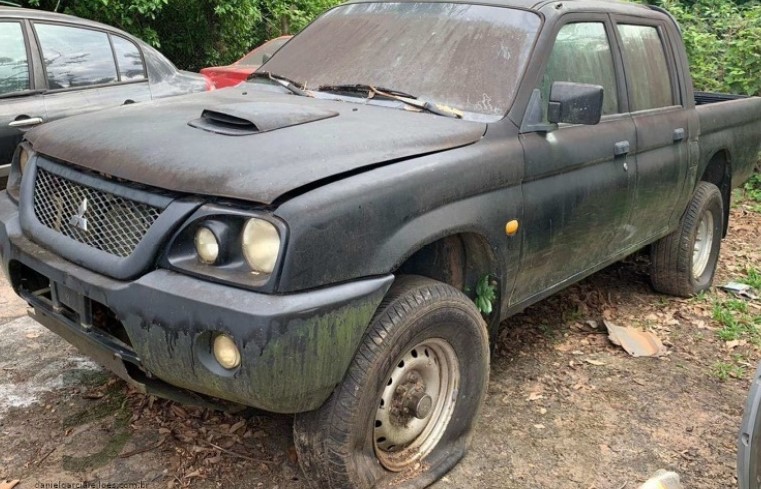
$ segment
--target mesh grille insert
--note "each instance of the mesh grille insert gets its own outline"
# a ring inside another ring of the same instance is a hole
[[[38,220],[47,227],[77,241],[119,257],[129,257],[161,213],[161,209],[80,184],[49,172],[38,167],[34,190],[34,212]]]

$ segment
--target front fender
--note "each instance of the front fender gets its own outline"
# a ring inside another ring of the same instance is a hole
[[[274,212],[288,224],[290,233],[278,290],[284,293],[363,277],[393,273],[407,258],[427,244],[445,236],[465,232],[481,235],[493,251],[498,269],[492,271],[501,277],[515,277],[508,268],[519,260],[520,236],[509,238],[504,233],[506,221],[522,218],[522,197],[520,183],[523,169],[522,152],[518,138],[502,137],[482,140],[472,145],[391,164],[325,185],[287,201]]]

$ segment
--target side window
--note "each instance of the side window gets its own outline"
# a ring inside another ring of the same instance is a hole
[[[21,24],[16,22],[0,22],[0,95],[26,90],[30,89],[30,78],[26,46]]]
[[[130,81],[143,80],[146,78],[145,73],[145,69],[139,49],[134,43],[124,38],[112,34],[111,39],[118,66],[121,81]]]
[[[93,30],[49,24],[36,24],[35,28],[42,50],[48,82],[50,89],[60,89],[82,87],[116,82],[118,78],[112,50],[106,33]]]
[[[630,88],[630,105],[632,111],[636,111],[675,105],[674,100],[670,75],[662,41],[657,28],[652,26],[626,25],[618,25],[618,31],[621,38],[624,64]]]
[[[549,98],[550,89],[553,82],[562,81],[600,85],[604,88],[603,115],[618,113],[618,96],[615,71],[610,45],[606,32],[604,24],[600,22],[584,22],[568,24],[562,27],[558,33],[542,82],[541,91],[546,117],[546,110]]]

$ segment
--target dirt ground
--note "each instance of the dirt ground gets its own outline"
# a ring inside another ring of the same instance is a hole
[[[760,358],[761,302],[740,301],[718,290],[687,301],[653,293],[648,281],[648,257],[638,256],[613,266],[508,320],[493,355],[489,392],[469,456],[434,488],[633,489],[659,468],[677,471],[688,489],[730,488],[735,486],[735,444],[750,379]],[[292,445],[291,417],[246,412],[235,415],[188,407],[140,395],[78,354],[76,350],[25,316],[25,306],[3,281],[0,290],[0,487],[4,479],[20,479],[19,489],[42,487],[38,483],[141,482],[143,487],[251,488],[306,489]],[[730,235],[724,243],[716,285],[732,280],[761,281],[761,205],[742,199],[734,205]],[[663,358],[633,358],[609,342],[602,326],[603,318],[621,326],[634,326],[657,333],[669,350]]]

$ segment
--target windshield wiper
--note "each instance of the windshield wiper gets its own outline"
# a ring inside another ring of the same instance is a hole
[[[340,84],[336,85],[323,85],[318,88],[318,91],[332,93],[363,93],[367,94],[367,98],[373,98],[374,93],[378,92],[385,94],[413,99],[418,99],[414,95],[401,91],[382,87],[365,84]]]
[[[287,89],[292,93],[300,96],[313,97],[309,92],[299,87],[299,85],[304,86],[304,85],[279,75],[274,74],[268,71],[258,71],[252,73],[246,80],[257,79],[262,79],[269,80],[282,87]]]
[[[462,118],[462,112],[456,109],[446,106],[423,100],[415,96],[405,92],[393,89],[365,84],[341,84],[337,85],[322,85],[316,91],[334,93],[366,93],[366,99],[379,98],[384,98],[399,101],[408,105],[424,111],[447,117]]]

